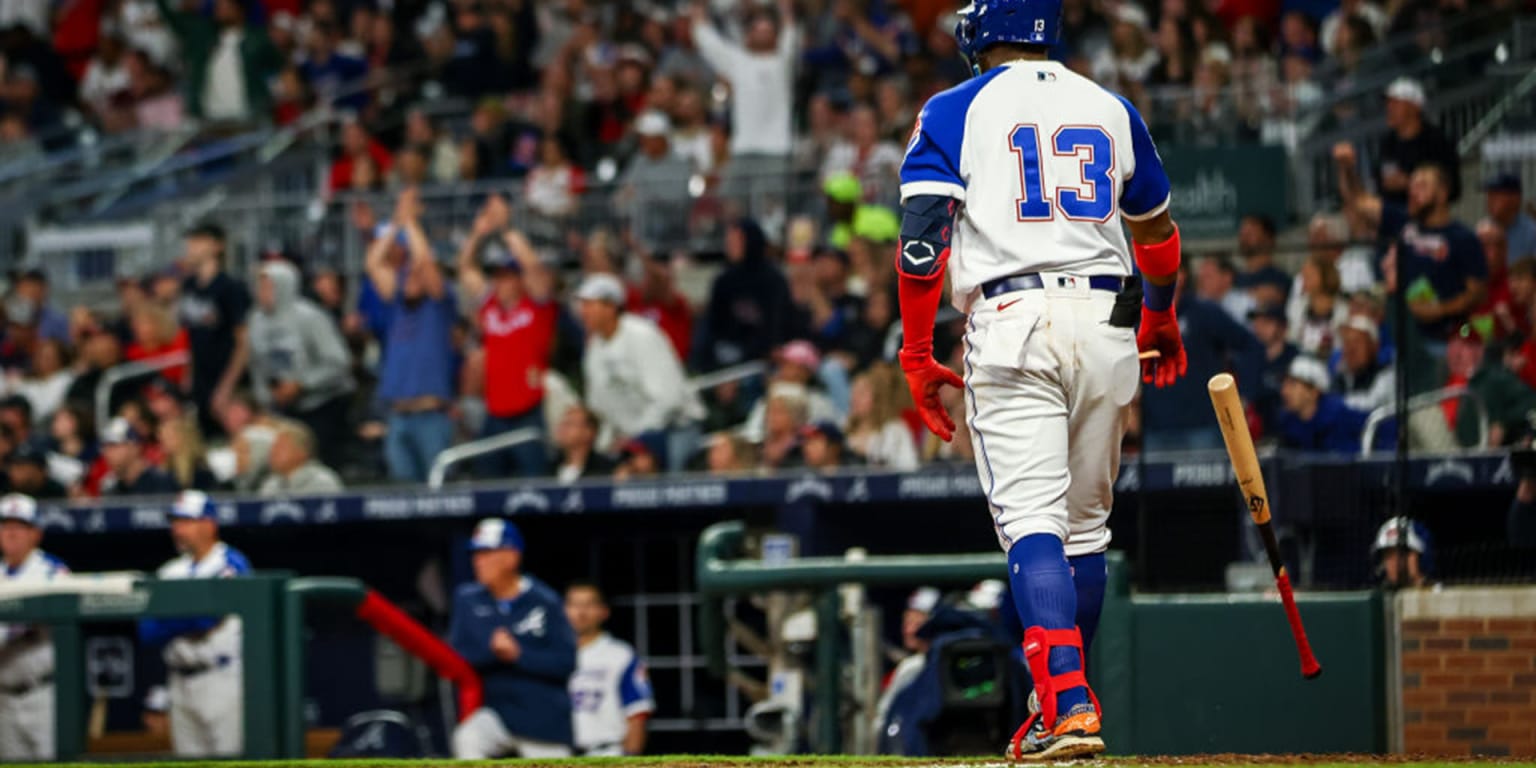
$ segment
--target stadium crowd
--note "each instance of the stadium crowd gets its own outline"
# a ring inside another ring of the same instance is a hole
[[[949,3],[870,0],[685,5],[585,2],[351,2],[77,2],[0,3],[0,130],[10,162],[77,113],[104,131],[172,127],[193,116],[206,125],[288,124],[319,102],[348,109],[325,193],[348,201],[348,222],[367,249],[358,275],[296,253],[262,261],[252,275],[232,274],[226,234],[215,219],[187,231],[181,252],[163,271],[118,281],[119,311],[54,307],[44,272],[16,274],[5,300],[0,446],[11,488],[44,498],[224,488],[279,495],[335,490],[345,482],[425,481],[439,452],[464,440],[531,428],[542,437],[478,461],[476,476],[629,477],[687,468],[719,473],[862,464],[907,471],[927,461],[971,459],[961,391],[947,392],[962,434],[946,445],[921,432],[894,357],[898,328],[890,254],[898,233],[897,172],[916,109],[928,95],[970,75],[950,37]],[[1528,341],[1536,282],[1536,232],[1517,176],[1487,180],[1486,217],[1474,229],[1450,218],[1462,177],[1453,144],[1423,114],[1434,84],[1403,79],[1376,93],[1391,129],[1372,158],[1338,147],[1342,208],[1308,222],[1309,254],[1294,277],[1276,256],[1279,221],[1245,217],[1234,254],[1191,260],[1180,299],[1191,373],[1180,387],[1152,392],[1127,446],[1152,450],[1219,447],[1219,433],[1186,404],[1209,374],[1231,368],[1245,382],[1256,432],[1290,449],[1356,451],[1368,412],[1392,403],[1398,361],[1409,360],[1410,392],[1464,384],[1488,407],[1494,445],[1521,440],[1536,402],[1536,341]],[[1426,47],[1465,0],[1164,0],[1160,3],[1067,0],[1062,59],[1136,101],[1153,124],[1223,126],[1253,140],[1323,102],[1385,35],[1409,30]],[[479,181],[473,225],[445,232],[427,216],[427,192]],[[1453,399],[1435,419],[1416,413],[1409,432],[1424,445],[1469,444],[1476,425]],[[115,365],[184,353],[186,361],[110,386],[107,424],[96,424],[98,385]],[[701,299],[691,298],[679,275],[703,252],[724,260]],[[768,373],[695,391],[688,377],[758,360]],[[963,324],[950,313],[937,337],[949,363],[961,368]],[[1411,320],[1401,341],[1389,316],[1400,269]],[[430,109],[435,88],[470,104],[462,122]],[[383,87],[405,69],[416,71],[407,93]],[[1324,120],[1349,119],[1343,100]]]

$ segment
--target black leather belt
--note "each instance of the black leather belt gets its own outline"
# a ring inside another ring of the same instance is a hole
[[[219,656],[214,663],[201,665],[190,666],[170,667],[168,671],[183,677],[189,677],[196,676],[217,669],[228,667],[232,662],[231,656]]]
[[[27,684],[8,687],[0,687],[0,694],[16,697],[25,695],[37,689],[52,683],[54,679],[52,673],[41,677]]]
[[[1040,273],[1026,273],[990,281],[982,285],[982,293],[985,298],[992,299],[1004,294],[1019,291],[1045,288],[1045,281]],[[1057,282],[1055,287],[1067,288],[1072,286],[1072,282],[1086,280],[1090,289],[1119,293],[1124,286],[1125,278],[1117,276],[1099,275],[1085,277],[1065,275],[1054,275],[1051,279]]]

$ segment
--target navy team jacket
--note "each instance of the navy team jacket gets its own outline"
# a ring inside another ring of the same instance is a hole
[[[461,586],[454,597],[449,643],[481,675],[486,706],[497,714],[510,734],[535,741],[566,744],[573,742],[571,707],[567,684],[576,667],[577,655],[575,636],[565,616],[562,600],[552,589],[532,577],[524,576],[524,588],[516,598],[500,602],[478,583]],[[498,659],[490,648],[493,631],[504,627],[513,634],[522,651],[517,661],[509,664]]]

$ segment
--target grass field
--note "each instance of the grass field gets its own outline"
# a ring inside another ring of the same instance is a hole
[[[1000,759],[976,758],[896,758],[857,756],[796,756],[755,758],[738,756],[680,755],[636,758],[576,758],[564,760],[539,760],[457,761],[442,759],[407,760],[239,761],[209,763],[220,768],[439,768],[471,768],[475,766],[492,766],[572,768],[806,768],[928,768],[1008,768],[1012,765]],[[1478,765],[1495,765],[1513,768],[1536,768],[1536,758],[1427,758],[1409,755],[1221,755],[1119,757],[1093,761],[1060,762],[1048,765],[1088,768],[1129,768],[1177,766],[1192,768],[1287,766],[1305,765],[1311,768],[1356,768],[1373,765],[1388,765],[1409,768],[1433,768]],[[133,763],[85,763],[61,764],[83,768],[185,768],[199,763],[184,761]],[[60,768],[60,764],[48,764],[48,768]]]

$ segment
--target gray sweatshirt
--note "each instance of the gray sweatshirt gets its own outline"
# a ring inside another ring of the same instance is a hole
[[[248,335],[250,347],[249,370],[254,396],[263,407],[273,408],[270,386],[280,380],[296,381],[302,390],[296,402],[290,405],[291,410],[304,411],[313,409],[336,397],[352,392],[355,386],[350,371],[350,356],[341,333],[329,316],[315,304],[299,295],[299,276],[295,267],[284,261],[268,261],[261,266],[261,274],[272,282],[276,297],[271,310],[258,307],[248,317]]]
[[[270,474],[262,483],[259,490],[260,496],[277,496],[295,494],[327,493],[343,490],[343,483],[334,471],[315,461],[311,460],[298,468],[286,477],[275,473]]]

